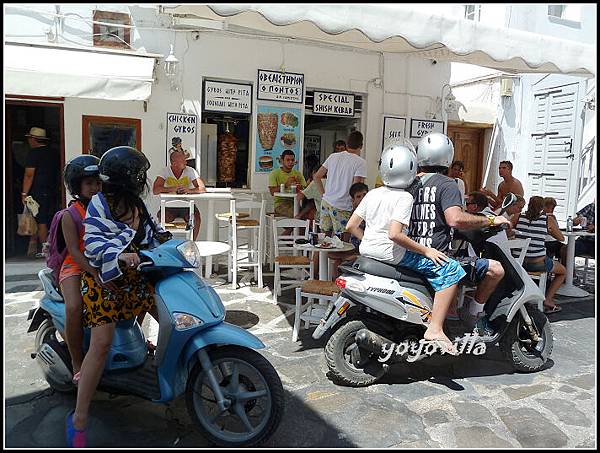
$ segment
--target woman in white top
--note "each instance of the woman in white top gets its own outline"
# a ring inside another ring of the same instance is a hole
[[[520,215],[516,228],[516,238],[531,238],[529,246],[522,266],[529,272],[544,272],[556,274],[550,285],[547,286],[545,301],[544,302],[544,313],[554,313],[560,311],[562,308],[554,303],[554,296],[557,290],[565,279],[566,270],[564,266],[546,255],[545,238],[548,233],[559,239],[553,228],[549,228],[548,220],[546,215],[543,210],[544,199],[538,196],[534,196],[530,198],[526,213]]]

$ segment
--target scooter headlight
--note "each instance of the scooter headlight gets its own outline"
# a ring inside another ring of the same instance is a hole
[[[201,260],[201,256],[199,251],[194,241],[187,241],[176,247],[182,257],[191,267],[196,268],[200,267]]]
[[[173,315],[175,322],[175,329],[179,331],[185,330],[197,327],[203,324],[202,320],[190,314],[184,313],[175,312]]]

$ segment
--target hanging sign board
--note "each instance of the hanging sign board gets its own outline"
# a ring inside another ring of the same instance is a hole
[[[167,150],[166,157],[166,164],[170,165],[169,157],[172,152],[179,149],[185,153],[187,159],[195,159],[197,146],[196,140],[197,122],[197,116],[194,114],[172,113],[167,113],[167,133],[165,150]]]
[[[443,134],[445,129],[443,121],[430,120],[418,119],[411,119],[411,123],[410,138],[420,138],[430,133],[434,132],[438,132]]]
[[[384,116],[383,131],[382,146],[382,150],[388,146],[395,143],[402,143],[405,136],[406,118],[388,116]]]
[[[204,106],[205,111],[233,113],[251,114],[252,110],[252,85],[248,84],[239,84],[205,80],[203,96]]]
[[[317,135],[304,135],[304,150],[305,156],[311,155],[315,155],[320,156],[321,146],[321,136]]]
[[[304,87],[304,74],[264,70],[258,69],[257,100],[263,100],[298,103],[303,103]]]
[[[341,116],[345,116],[354,117],[354,95],[350,94],[334,93],[315,91],[314,94],[314,98],[313,113],[322,115]]]

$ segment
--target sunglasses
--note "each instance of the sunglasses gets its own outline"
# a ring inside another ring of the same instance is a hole
[[[468,201],[467,200],[466,205],[474,205],[474,204],[476,205],[477,203],[472,201]]]

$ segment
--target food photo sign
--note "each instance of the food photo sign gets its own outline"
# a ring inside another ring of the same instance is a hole
[[[298,170],[298,163],[301,159],[300,147],[302,118],[301,117],[301,109],[289,107],[278,107],[267,105],[257,105],[257,112],[256,157],[255,171],[261,173],[267,173],[280,166],[279,162],[279,158],[284,150],[291,150],[295,153],[296,163],[294,168]]]
[[[185,152],[186,160],[195,159],[197,146],[197,115],[193,114],[173,113],[167,113],[167,128],[166,144],[165,149],[169,151],[166,154],[166,165],[170,165],[170,154],[176,150]]]

